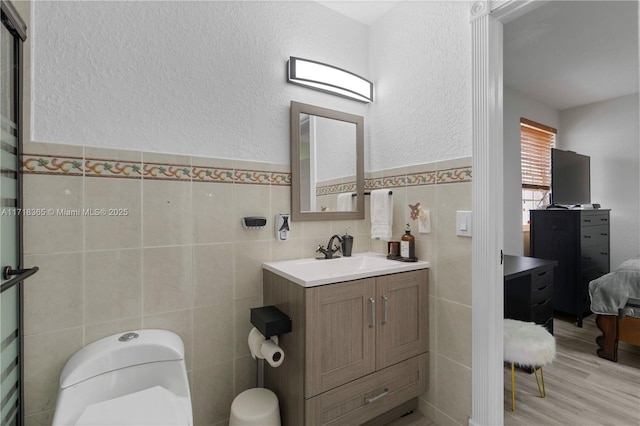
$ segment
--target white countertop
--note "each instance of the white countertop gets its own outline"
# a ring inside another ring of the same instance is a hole
[[[307,258],[263,263],[263,268],[290,280],[304,287],[310,287],[382,275],[425,269],[430,267],[428,261],[405,262],[387,259],[385,255],[370,253],[357,253],[350,257],[343,257],[332,259],[325,259]]]

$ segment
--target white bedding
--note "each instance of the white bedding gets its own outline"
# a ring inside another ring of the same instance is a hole
[[[636,306],[631,306],[626,303],[631,298],[636,299],[640,299],[640,255],[622,263],[616,270],[605,275],[589,283],[589,293],[591,300],[591,311],[597,314],[606,315],[619,315],[619,309],[623,309],[624,315],[640,318],[640,308]]]

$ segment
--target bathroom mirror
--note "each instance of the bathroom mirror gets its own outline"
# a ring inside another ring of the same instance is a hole
[[[291,101],[291,125],[292,221],[359,219],[364,219],[364,117]]]

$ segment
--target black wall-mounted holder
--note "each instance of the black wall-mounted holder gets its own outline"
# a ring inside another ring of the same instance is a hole
[[[257,308],[251,308],[250,322],[256,327],[256,329],[268,339],[272,336],[291,332],[292,328],[292,319],[287,315],[274,306],[265,306]]]
[[[243,217],[241,223],[242,221],[242,226],[246,229],[261,229],[265,227],[267,222],[266,217],[258,216],[251,216],[249,217]]]

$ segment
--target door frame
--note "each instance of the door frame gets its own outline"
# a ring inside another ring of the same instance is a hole
[[[468,425],[500,425],[504,423],[503,382],[503,328],[504,298],[502,257],[503,249],[503,25],[547,2],[538,0],[494,0],[472,2],[470,10],[472,53],[472,160],[473,173],[472,188],[472,208],[474,217],[472,253],[472,409]]]

